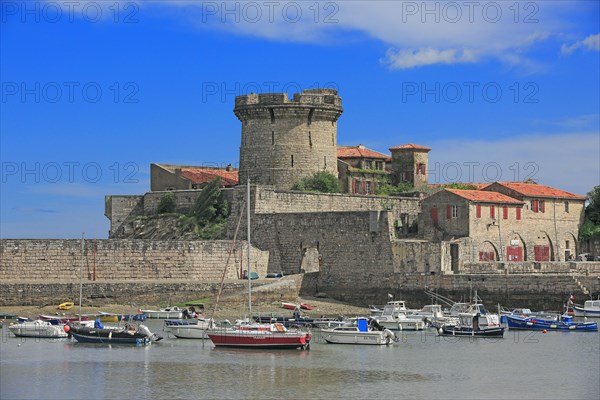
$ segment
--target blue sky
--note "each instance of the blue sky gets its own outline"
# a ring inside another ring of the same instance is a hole
[[[381,1],[213,2],[187,1],[140,2],[92,1],[2,1],[0,11],[1,78],[0,121],[0,238],[78,238],[84,232],[87,237],[106,238],[109,224],[104,214],[104,194],[141,194],[149,189],[149,164],[153,162],[210,165],[238,164],[240,125],[232,112],[235,96],[252,92],[290,92],[316,87],[337,87],[345,108],[338,125],[339,145],[363,145],[385,153],[389,147],[410,142],[430,146],[430,182],[516,180],[530,177],[548,185],[583,195],[600,183],[600,46],[598,1],[446,2]]]

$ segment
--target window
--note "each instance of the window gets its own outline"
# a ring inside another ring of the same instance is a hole
[[[508,219],[508,208],[507,206],[503,206],[503,219]]]
[[[274,131],[271,132],[272,140],[272,145],[274,145],[275,139],[274,135]]]
[[[294,158],[292,154],[291,157],[291,166],[294,167]]]
[[[368,181],[366,183],[366,194],[370,194],[371,192],[371,183],[372,182]]]
[[[569,240],[566,240],[565,244],[565,248],[568,249],[570,249],[570,244]]]
[[[521,209],[522,208],[518,207],[516,209],[516,220],[521,220]]]
[[[309,146],[313,147],[311,146],[313,146],[312,139],[311,131],[308,132]]]
[[[365,160],[363,161],[364,169],[370,170],[368,169],[371,169],[371,161],[369,160]]]
[[[495,218],[495,210],[494,206],[490,206],[490,218]]]
[[[481,218],[481,207],[480,205],[476,205],[476,218]]]
[[[376,161],[375,164],[375,169],[379,170],[383,170],[384,169],[383,164],[383,162],[381,161]]]
[[[566,201],[564,203],[564,209],[565,213],[569,213],[569,203],[570,202]]]
[[[452,214],[452,218],[458,218],[458,206],[456,205],[452,205],[452,211],[451,209]]]
[[[418,163],[416,167],[416,173],[418,174],[425,175],[426,173],[426,165],[423,163]]]

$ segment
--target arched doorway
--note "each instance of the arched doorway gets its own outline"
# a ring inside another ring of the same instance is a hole
[[[568,261],[574,259],[577,254],[578,247],[578,243],[575,235],[570,232],[568,232],[563,235],[559,248],[562,249],[562,254],[558,257],[564,257],[563,261]]]
[[[492,242],[488,241],[484,241],[478,246],[479,261],[482,262],[496,261],[499,259],[498,255],[498,251],[496,247]]]
[[[540,231],[534,236],[533,241],[533,260],[537,262],[555,261],[553,246],[550,236],[546,232]]]
[[[518,233],[514,232],[509,235],[507,239],[506,256],[506,261],[521,262],[527,260],[527,251],[525,243],[521,236]]]

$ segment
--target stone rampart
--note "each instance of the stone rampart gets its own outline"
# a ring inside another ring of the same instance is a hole
[[[83,254],[83,279],[90,282],[95,277],[99,280],[148,280],[159,281],[168,279],[199,282],[212,282],[221,279],[231,248],[231,241],[182,241],[110,240],[85,240]],[[82,260],[80,240],[18,240],[2,239],[0,243],[0,282],[19,281],[37,281],[71,283],[79,283]],[[239,271],[247,268],[246,256],[239,253],[244,243],[240,242],[233,250],[226,275],[226,279],[237,279]],[[267,273],[268,252],[259,250],[253,247],[251,254],[252,270],[263,276]],[[243,264],[240,269],[240,258]]]

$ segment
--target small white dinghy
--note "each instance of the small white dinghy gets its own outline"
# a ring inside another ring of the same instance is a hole
[[[49,338],[66,338],[68,335],[63,329],[62,325],[52,325],[49,321],[35,320],[33,321],[27,321],[10,325],[8,328],[15,336],[20,337]]]

